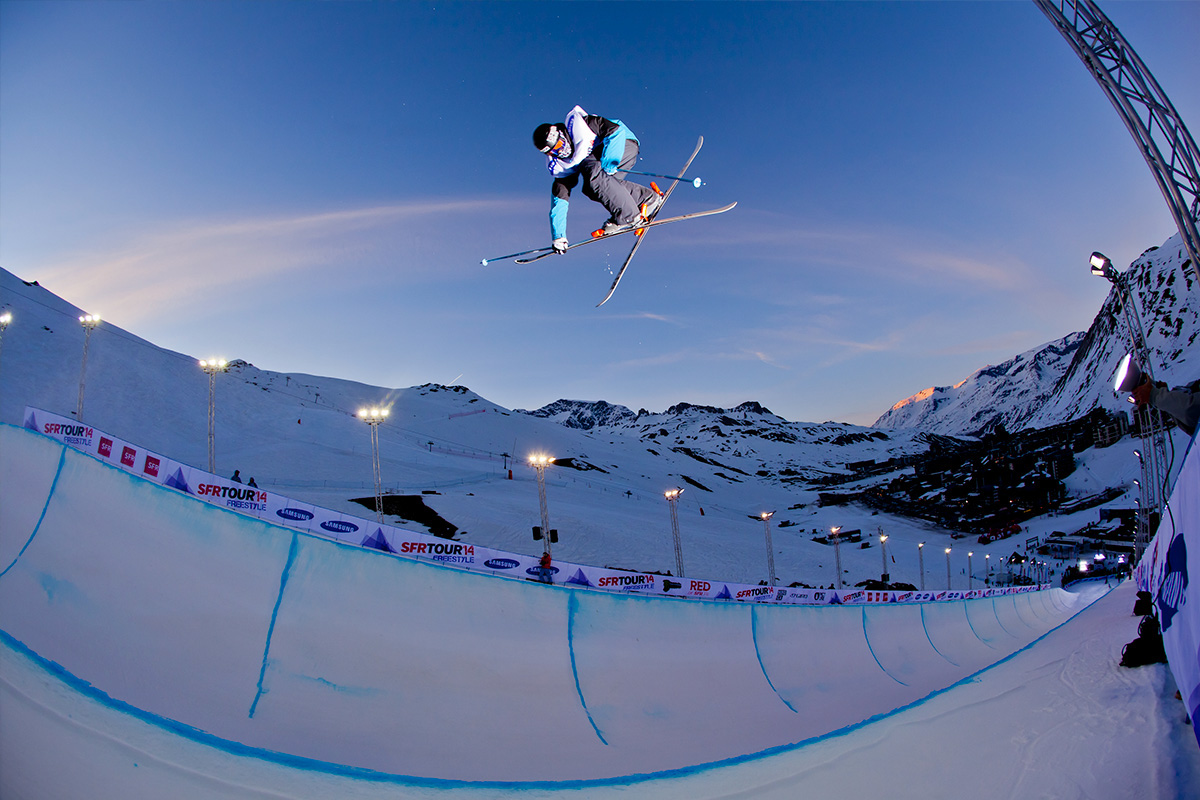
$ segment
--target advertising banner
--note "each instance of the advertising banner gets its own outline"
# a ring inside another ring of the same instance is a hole
[[[62,416],[34,408],[26,408],[24,426],[138,476],[228,510],[307,533],[416,560],[519,579],[541,580],[539,556],[510,553],[416,532],[316,506],[212,474],[178,462]],[[551,567],[550,582],[610,592],[755,603],[815,605],[842,604],[867,604],[956,600],[1044,588],[1031,587],[944,592],[887,591],[769,586],[676,577],[575,564],[555,560]]]
[[[1133,574],[1139,589],[1150,592],[1160,626],[1170,668],[1193,721],[1200,712],[1200,534],[1200,449],[1193,438],[1157,531]],[[1190,580],[1190,574],[1198,575],[1198,584]],[[1200,743],[1200,732],[1193,728]]]

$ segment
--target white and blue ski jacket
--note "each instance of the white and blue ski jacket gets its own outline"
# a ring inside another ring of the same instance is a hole
[[[554,178],[550,214],[552,239],[566,238],[566,221],[571,191],[578,181],[579,166],[587,157],[592,156],[598,159],[604,172],[611,175],[615,173],[624,157],[627,140],[638,142],[637,138],[623,122],[594,115],[589,115],[578,104],[566,115],[565,128],[572,145],[570,158],[561,159],[553,155],[547,155],[547,167]]]

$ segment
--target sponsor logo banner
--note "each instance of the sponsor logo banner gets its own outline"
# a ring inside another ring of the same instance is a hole
[[[493,575],[538,576],[538,557],[480,547],[376,523],[296,501],[288,497],[230,481],[148,451],[65,417],[26,407],[25,427],[42,433],[156,483],[189,494],[211,504],[275,524],[409,558],[430,561],[457,568],[489,571]],[[1003,595],[1049,588],[1045,586],[1008,587],[963,591],[880,591],[791,588],[721,582],[620,571],[556,561],[551,570],[560,576],[560,583],[612,592],[632,592],[723,601],[817,605],[845,603],[931,602]],[[1164,570],[1165,548],[1157,550],[1157,538],[1136,573],[1139,583],[1152,584]],[[1193,474],[1200,470],[1192,463]],[[1200,553],[1199,544],[1192,551]]]

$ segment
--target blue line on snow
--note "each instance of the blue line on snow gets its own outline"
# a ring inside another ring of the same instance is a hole
[[[298,537],[297,533],[292,533],[287,560],[281,576],[279,591],[273,609],[265,643],[263,659],[257,684],[257,691],[249,711],[249,717],[253,718],[258,703],[264,693],[263,684],[269,661],[269,653],[275,625],[292,566],[295,560],[298,549]]]
[[[7,573],[18,561],[39,531],[57,487],[65,462],[67,451],[67,447],[63,444],[55,475],[42,510],[37,522],[27,541],[12,562],[0,573],[0,577]]]
[[[581,689],[576,663],[573,638],[575,617],[578,609],[578,592],[572,590],[569,594],[568,607],[568,623],[567,636],[572,674],[580,703],[587,716],[588,720],[600,741],[607,746],[608,743],[596,724],[588,708]]]
[[[1000,649],[979,635],[975,629],[971,621],[969,611],[969,607],[966,600],[959,601],[963,604],[964,615],[973,634],[982,642],[993,649]],[[994,609],[994,600],[993,602],[993,611]]]
[[[888,676],[901,685],[907,686],[908,684],[900,680],[890,673],[882,664],[877,657],[871,644],[870,637],[867,631],[867,606],[862,606],[862,622],[864,638],[871,654],[877,664]]]
[[[755,653],[758,660],[759,665],[768,684],[772,690],[787,707],[794,713],[798,713],[796,709],[781,695],[774,685],[763,663],[761,653],[759,649],[757,635],[757,611],[758,605],[756,604],[751,606],[751,630]]]
[[[920,607],[921,620],[927,639],[935,651],[940,656],[948,662],[955,666],[960,666],[960,665],[941,652],[933,642],[928,630],[927,623],[926,625],[925,610],[926,604],[922,603]]]
[[[998,612],[996,609],[996,598],[992,598],[992,607],[998,623],[1003,631],[1016,638],[1003,624],[999,617]],[[1014,604],[1014,610],[1015,608],[1015,602]]]
[[[254,758],[286,767],[372,783],[437,788],[499,789],[521,791],[538,789],[551,790],[634,786],[649,781],[686,777],[726,767],[749,763],[778,754],[796,751],[813,744],[838,738],[921,705],[960,686],[977,681],[978,677],[1015,658],[1045,639],[1083,611],[1086,607],[1016,651],[950,685],[907,704],[829,732],[791,743],[773,746],[757,752],[673,769],[596,779],[502,781],[494,780],[468,781],[459,779],[435,778],[389,773],[270,750],[223,738],[178,721],[158,715],[112,697],[58,664],[38,654],[0,628],[0,643],[42,668],[47,673],[81,695],[101,705],[177,735],[240,757]]]

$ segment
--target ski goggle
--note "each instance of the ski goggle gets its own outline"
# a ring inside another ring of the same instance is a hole
[[[557,156],[569,155],[569,142],[566,136],[563,136],[559,128],[553,127],[550,131],[547,145],[541,149],[541,152]]]

